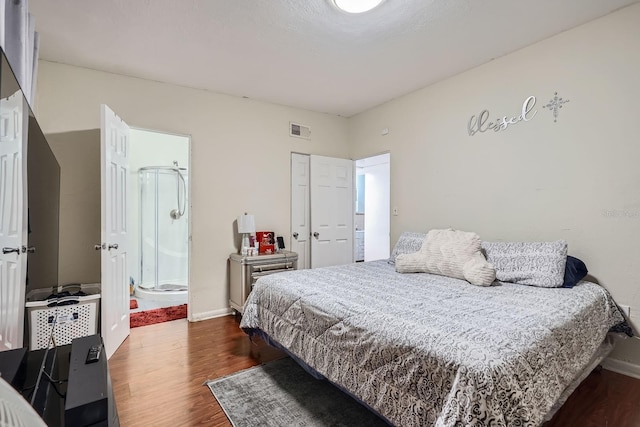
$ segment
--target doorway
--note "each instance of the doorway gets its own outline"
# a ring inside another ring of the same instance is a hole
[[[356,190],[356,204],[354,221],[355,233],[354,258],[356,262],[369,261],[388,258],[390,253],[390,152],[357,160],[355,164]]]
[[[291,249],[298,254],[298,269],[304,269],[353,263],[353,160],[295,153],[291,153]]]
[[[136,302],[132,304],[131,313],[187,304],[188,300],[189,279],[190,193],[189,189],[190,137],[141,129],[132,128],[130,137],[131,145],[130,162],[131,225],[130,240],[131,254],[130,259],[131,289]]]

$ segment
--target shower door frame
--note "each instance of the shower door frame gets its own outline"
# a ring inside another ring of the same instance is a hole
[[[160,279],[160,262],[159,258],[160,248],[160,207],[161,188],[160,180],[166,180],[163,174],[172,175],[178,180],[176,197],[178,211],[182,205],[185,210],[181,216],[187,216],[186,220],[187,254],[187,268],[186,286],[188,291],[189,277],[189,211],[187,208],[188,199],[187,194],[189,187],[189,170],[185,167],[159,165],[155,166],[146,166],[138,169],[139,179],[143,173],[151,175],[141,182],[140,189],[140,200],[139,207],[140,245],[139,249],[140,273],[139,286],[145,290],[163,292],[168,290],[162,289],[158,289],[164,284]],[[154,179],[153,196],[153,206],[149,207],[154,213],[154,228],[153,232],[154,246],[154,257],[155,274],[153,287],[149,287],[143,286],[144,270],[144,239],[143,234],[144,222],[145,216],[143,212],[145,205],[145,199],[142,187],[142,183],[147,183],[150,179]],[[181,206],[180,202],[180,179],[182,179],[185,191],[182,197],[186,199]]]
[[[187,316],[189,321],[193,321],[191,312],[192,300],[192,293],[190,288],[192,280],[192,217],[191,213],[192,211],[192,173],[192,139],[191,135],[146,128],[131,126],[132,131],[133,130],[167,135],[185,138],[187,139],[188,151],[187,155],[188,159],[186,167],[189,176],[187,188],[187,198],[186,209],[188,218],[187,219],[187,239],[188,237],[187,254],[188,259],[187,268],[187,276],[188,288],[187,293],[188,297]]]

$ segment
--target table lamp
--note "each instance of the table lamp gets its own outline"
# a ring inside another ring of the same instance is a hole
[[[241,254],[246,254],[247,250],[250,246],[249,239],[249,234],[255,233],[255,221],[253,215],[249,215],[246,213],[243,215],[238,216],[237,221],[238,229],[238,233],[242,234]]]

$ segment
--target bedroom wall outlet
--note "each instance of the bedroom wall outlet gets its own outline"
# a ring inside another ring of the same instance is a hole
[[[629,318],[630,316],[630,306],[623,305],[619,305],[620,308],[626,317]]]
[[[393,215],[396,216],[398,215],[398,209],[397,207],[393,207],[392,212]]]

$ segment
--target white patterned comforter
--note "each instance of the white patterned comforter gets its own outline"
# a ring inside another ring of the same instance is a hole
[[[498,286],[478,287],[461,280],[427,274],[398,274],[385,260],[341,266],[276,274],[259,279],[245,305],[241,327],[246,331],[261,330],[328,379],[349,391],[397,426],[534,426],[540,424],[567,385],[584,369],[612,326],[624,321],[608,292],[595,283],[583,282],[571,289],[559,288],[551,289],[504,283]]]

